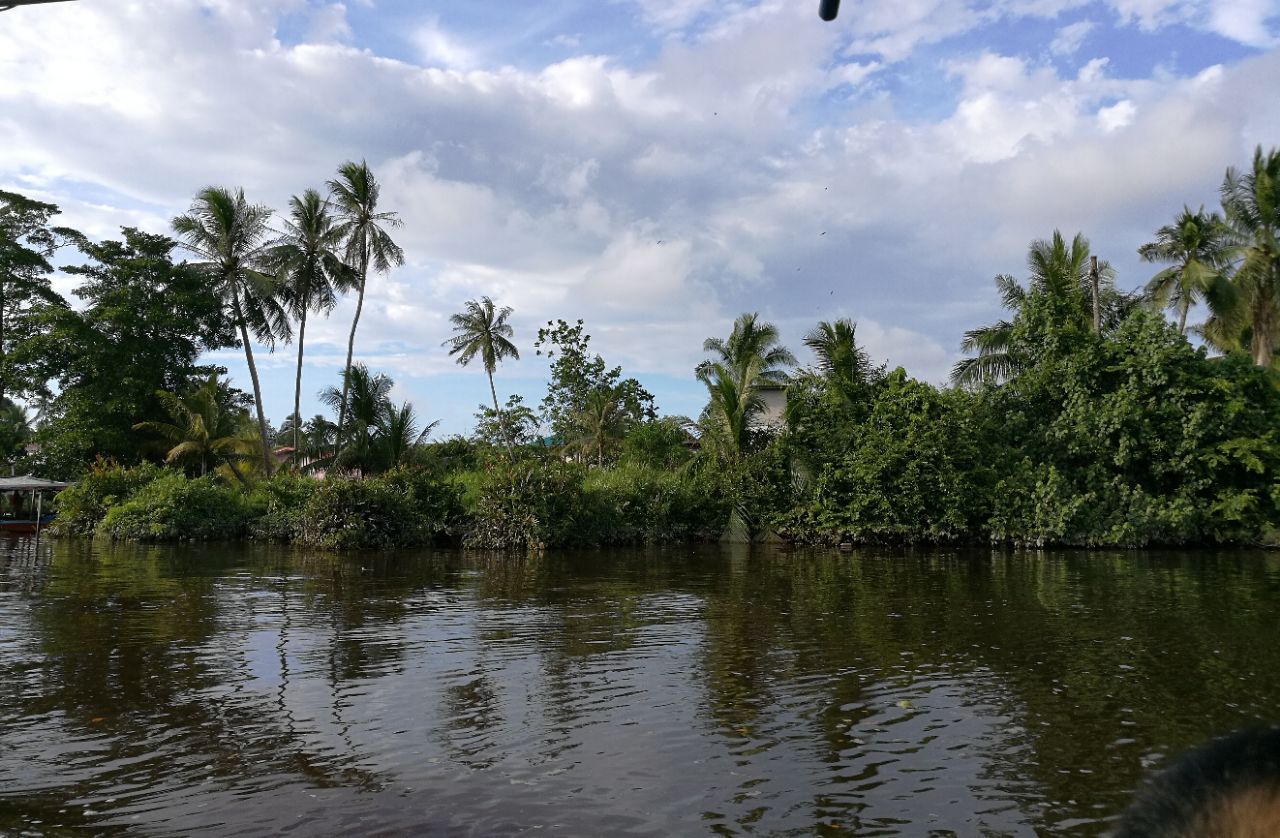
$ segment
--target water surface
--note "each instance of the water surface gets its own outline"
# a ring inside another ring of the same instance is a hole
[[[717,546],[514,559],[435,552],[334,557],[263,546],[147,547],[0,539],[0,832],[56,834],[69,828],[145,834],[505,834],[534,830],[572,834],[1098,834],[1145,774],[1188,746],[1257,720],[1280,720],[1280,556],[1237,553],[800,552]]]

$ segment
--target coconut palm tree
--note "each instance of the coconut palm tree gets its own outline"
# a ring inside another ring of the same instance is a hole
[[[384,405],[375,423],[374,446],[382,465],[388,469],[407,463],[413,450],[423,443],[439,422],[432,422],[419,429],[417,416],[412,403],[404,402],[399,408],[389,403]]]
[[[1177,312],[1179,334],[1186,334],[1186,321],[1190,307],[1208,299],[1212,310],[1224,294],[1225,273],[1229,263],[1229,234],[1222,217],[1217,213],[1206,213],[1202,205],[1196,213],[1185,207],[1174,223],[1158,228],[1155,240],[1141,246],[1138,251],[1142,259],[1149,262],[1173,263],[1169,267],[1156,274],[1148,283],[1145,290],[1147,297],[1161,307],[1167,307]]]
[[[172,225],[185,247],[202,258],[191,266],[204,274],[222,301],[241,338],[253,388],[265,473],[269,475],[272,469],[269,440],[259,377],[253,355],[250,331],[264,346],[273,347],[277,339],[289,340],[290,332],[287,315],[276,296],[275,280],[264,268],[270,209],[262,205],[247,203],[242,189],[231,190],[220,187],[206,187],[197,194],[188,212],[173,219]]]
[[[255,443],[244,435],[247,414],[227,408],[225,386],[214,372],[201,386],[183,397],[164,390],[155,393],[172,421],[144,421],[133,425],[134,429],[153,432],[171,444],[165,455],[166,463],[198,462],[201,476],[207,474],[210,462],[226,464],[246,487],[249,483],[238,466],[238,461],[252,455]]]
[[[1091,331],[1093,327],[1093,295],[1089,243],[1080,233],[1068,244],[1060,231],[1055,230],[1051,239],[1033,241],[1028,255],[1029,281],[1026,288],[1009,275],[997,275],[995,281],[1004,308],[1018,315],[1030,294],[1040,293],[1066,303],[1074,326]],[[1010,378],[1024,362],[1013,347],[1014,325],[1012,318],[966,332],[960,348],[965,352],[976,352],[977,356],[963,359],[952,368],[952,382],[958,385],[972,385],[985,382],[996,383]],[[1114,288],[1114,271],[1106,261],[1099,261],[1100,295],[1103,331],[1115,327],[1133,302]]]
[[[821,321],[803,337],[803,343],[815,353],[819,369],[829,386],[842,396],[846,401],[852,401],[857,390],[865,383],[871,368],[870,357],[856,343],[856,323],[848,319],[839,319],[833,322]]]
[[[787,375],[786,367],[796,366],[796,359],[790,351],[781,345],[778,330],[773,324],[758,321],[758,313],[744,313],[736,319],[729,339],[709,338],[704,341],[703,350],[719,355],[719,362],[740,372],[759,361],[752,386],[786,383]]]
[[[488,376],[495,413],[500,411],[494,383],[494,373],[499,362],[506,358],[520,359],[518,349],[510,340],[513,335],[512,327],[506,322],[513,310],[509,307],[496,308],[489,296],[483,296],[480,301],[468,300],[465,304],[465,312],[451,315],[450,320],[454,327],[455,335],[442,343],[450,349],[449,356],[457,355],[457,363],[465,367],[478,356]]]
[[[377,211],[381,187],[364,160],[359,163],[348,161],[340,165],[337,177],[327,183],[337,219],[336,233],[344,245],[346,262],[354,266],[358,275],[357,304],[350,332],[344,375],[344,391],[348,384],[355,337],[363,305],[369,268],[384,273],[404,263],[404,252],[392,239],[387,231],[403,225],[395,212]],[[346,401],[345,395],[340,402],[338,427],[340,440],[345,433]]]
[[[698,369],[698,377],[707,388],[709,399],[703,418],[704,439],[718,442],[731,457],[737,457],[747,444],[752,418],[763,410],[765,405],[759,391],[751,382],[757,378],[761,370],[761,359],[749,360],[745,369],[738,370],[718,361],[704,362]]]
[[[781,344],[777,329],[773,324],[759,321],[757,313],[744,313],[736,319],[731,334],[727,339],[709,338],[704,342],[704,351],[714,353],[719,359],[705,361],[696,369],[696,375],[708,389],[709,401],[707,412],[714,426],[725,432],[729,452],[735,456],[746,443],[752,418],[764,409],[764,401],[760,394],[761,388],[786,383],[788,376],[787,368],[796,364],[795,356]]]
[[[349,433],[338,437],[331,463],[339,468],[356,468],[367,472],[375,467],[374,435],[377,424],[390,404],[389,397],[394,381],[383,373],[372,373],[364,364],[356,363],[343,376],[343,389],[330,386],[320,393],[321,401],[339,414],[347,417]]]
[[[1222,204],[1241,260],[1232,282],[1238,302],[1222,315],[1222,323],[1213,325],[1227,333],[1248,334],[1247,345],[1257,366],[1267,367],[1271,365],[1277,340],[1280,336],[1280,149],[1273,149],[1266,154],[1257,146],[1250,171],[1242,173],[1233,167],[1228,169],[1221,188]]]
[[[339,253],[343,243],[327,204],[316,190],[308,189],[300,196],[290,198],[290,217],[284,223],[284,232],[273,244],[267,254],[267,262],[274,271],[282,300],[287,310],[298,322],[297,357],[293,417],[300,419],[300,403],[307,317],[312,310],[326,315],[336,306],[338,294],[353,289],[357,283],[356,271],[343,261]],[[292,445],[296,452],[300,449],[301,421],[294,421],[291,427]]]

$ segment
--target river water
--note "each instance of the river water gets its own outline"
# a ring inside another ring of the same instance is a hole
[[[819,834],[893,835],[1096,834],[1104,831],[1144,775],[1190,745],[1257,720],[1280,721],[1280,556],[1249,553],[876,552],[820,553],[717,545],[512,559],[444,552],[332,556],[256,546],[152,547],[4,539],[0,541],[0,832],[182,834],[505,834],[535,831],[574,835]]]

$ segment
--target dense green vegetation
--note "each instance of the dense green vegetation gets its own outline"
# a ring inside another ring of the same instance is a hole
[[[57,208],[0,192],[0,442],[16,468],[81,481],[60,497],[61,531],[133,539],[253,537],[335,548],[452,542],[486,550],[734,537],[777,537],[801,543],[932,542],[1098,545],[1272,543],[1280,521],[1280,393],[1275,354],[1280,330],[1280,152],[1258,150],[1248,171],[1228,170],[1222,186],[1223,213],[1185,210],[1138,250],[1147,261],[1166,264],[1139,293],[1120,292],[1111,267],[1094,259],[1082,234],[1031,243],[1026,282],[1001,274],[995,281],[1008,318],[967,332],[951,387],[936,387],[873,363],[848,320],[818,323],[803,339],[816,361],[802,369],[772,324],[753,312],[739,316],[728,336],[708,338],[695,375],[707,388],[707,405],[698,418],[660,416],[651,393],[593,350],[583,322],[551,321],[538,333],[534,349],[551,360],[547,394],[536,412],[516,395],[501,403],[493,377],[500,361],[520,359],[510,313],[487,297],[466,302],[446,346],[463,366],[478,358],[488,378],[492,406],[480,406],[474,436],[433,442],[411,404],[391,404],[392,379],[351,360],[360,304],[340,381],[320,394],[333,416],[299,416],[307,312],[328,313],[345,290],[362,294],[369,270],[386,271],[404,259],[388,232],[399,224],[395,213],[378,209],[378,183],[365,164],[344,163],[325,200],[314,189],[293,200],[284,232],[272,238],[269,211],[230,189],[206,188],[173,226],[194,263],[174,262],[175,240],[126,228],[121,241],[95,242],[50,224]],[[249,336],[265,346],[298,339],[294,411],[275,432],[267,422]],[[75,246],[90,262],[64,271],[83,278],[77,310],[51,290],[49,260],[59,248]],[[201,360],[213,349],[243,348],[254,393],[237,391]],[[1209,309],[1202,325],[1188,325],[1189,312],[1202,303]],[[16,399],[40,409],[35,426]],[[22,456],[19,446],[34,436],[38,450]]]

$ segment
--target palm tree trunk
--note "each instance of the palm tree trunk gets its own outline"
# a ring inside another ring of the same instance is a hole
[[[504,442],[508,450],[509,456],[513,456],[513,445],[508,430],[502,420],[502,416],[497,397],[494,382],[493,371],[486,369],[489,380],[495,412],[495,418],[499,423],[499,427],[504,428]]]
[[[1185,336],[1186,322],[1190,305],[1190,300],[1189,296],[1185,296],[1181,302],[1179,322],[1178,326],[1179,334]]]
[[[233,473],[245,488],[250,488],[249,482],[239,468],[231,458],[229,457],[224,459]]]
[[[363,304],[367,280],[367,270],[369,258],[368,244],[363,231],[361,237],[360,282],[356,309],[349,337],[348,349],[343,377],[343,390],[342,399],[339,410],[339,418],[337,430],[336,449],[341,451],[349,387],[349,377],[352,361],[354,342]]]
[[[262,447],[262,454],[265,473],[268,478],[272,473],[271,457],[267,435],[260,383],[243,314],[241,309],[238,291],[233,290],[233,300],[234,312],[245,350],[247,363],[251,378]]]
[[[307,308],[303,307],[300,317],[297,366],[295,380],[295,396],[293,418],[293,442],[295,465],[300,453],[300,394],[302,379],[302,368],[304,353],[305,331],[307,312]]]

